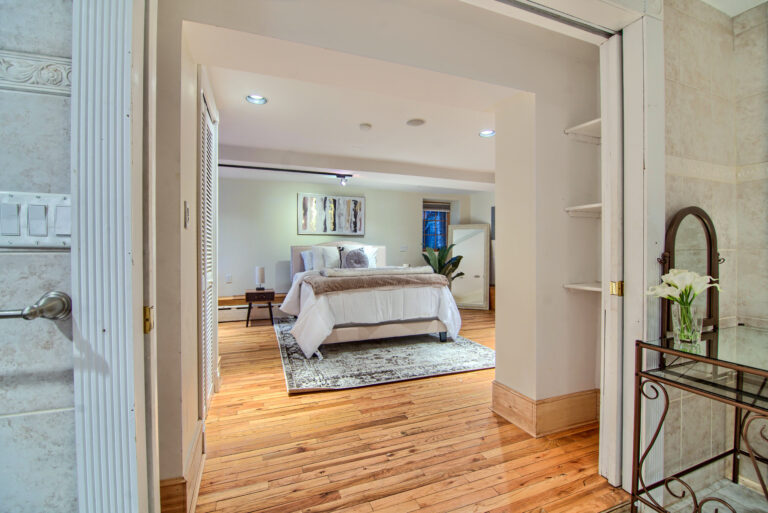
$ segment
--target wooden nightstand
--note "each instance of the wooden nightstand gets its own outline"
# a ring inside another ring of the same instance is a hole
[[[245,297],[246,302],[248,302],[248,309],[246,321],[246,327],[249,327],[252,308],[254,303],[258,305],[265,305],[269,310],[271,324],[274,324],[272,308],[272,302],[275,301],[275,291],[272,289],[266,289],[264,290],[246,290]]]

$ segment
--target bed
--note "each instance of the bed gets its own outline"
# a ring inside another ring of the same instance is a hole
[[[321,344],[327,344],[424,334],[439,334],[441,341],[457,337],[461,324],[461,318],[448,286],[391,286],[348,290],[318,294],[303,280],[319,275],[318,271],[305,271],[301,252],[309,250],[312,246],[291,246],[291,269],[292,285],[280,309],[287,314],[296,316],[297,320],[291,332],[307,359],[318,353]],[[382,246],[373,246],[376,250],[376,268],[386,268],[386,248]],[[361,246],[357,241],[337,241],[314,246]]]

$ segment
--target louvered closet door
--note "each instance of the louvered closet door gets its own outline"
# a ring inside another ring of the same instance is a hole
[[[201,409],[202,419],[206,418],[212,394],[216,360],[215,347],[216,327],[214,287],[214,233],[216,210],[215,200],[216,184],[216,129],[203,96],[201,103],[199,196],[198,207],[199,218],[198,222],[199,282],[199,318]]]

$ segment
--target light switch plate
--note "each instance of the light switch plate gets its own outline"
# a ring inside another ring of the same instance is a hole
[[[0,191],[0,248],[56,248],[65,249],[71,247],[71,200],[68,194],[37,193]],[[15,208],[17,212],[17,219],[13,219],[12,213]],[[14,223],[19,223],[17,232]],[[6,223],[6,213],[9,217]]]

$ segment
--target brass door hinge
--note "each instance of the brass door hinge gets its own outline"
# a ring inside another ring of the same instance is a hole
[[[624,283],[625,282],[621,281],[616,282],[612,281],[610,283],[609,291],[611,295],[618,296],[623,296]]]
[[[144,334],[150,333],[154,326],[153,317],[153,313],[154,306],[143,306],[143,330]]]

